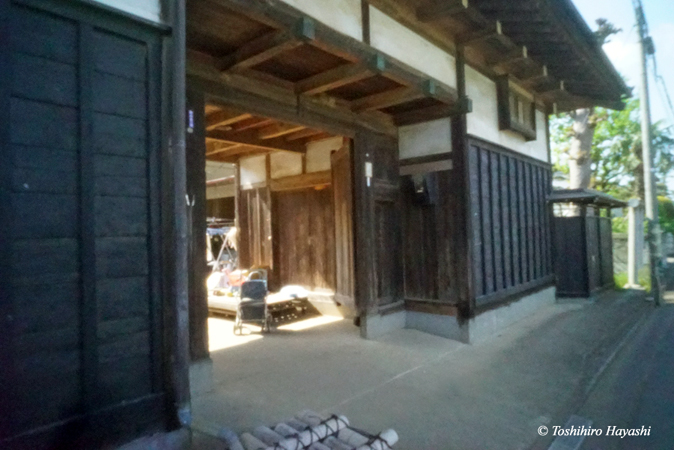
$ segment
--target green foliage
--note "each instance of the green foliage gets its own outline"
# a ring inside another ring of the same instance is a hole
[[[658,196],[658,208],[659,222],[663,232],[668,232],[674,234],[674,203],[670,198],[663,196]]]
[[[601,108],[596,108],[591,120],[595,127],[591,156],[592,160],[593,176],[591,187],[624,200],[635,197],[641,198],[643,188],[642,177],[643,169],[642,162],[641,129],[638,99],[629,99],[623,111],[618,111]],[[563,176],[568,174],[568,153],[570,149],[573,121],[569,115],[565,114],[551,120],[551,145],[555,173]],[[666,176],[674,167],[674,137],[671,130],[663,128],[660,123],[654,123],[653,128],[653,148],[655,159],[654,168],[658,180],[665,180]],[[659,190],[666,195],[665,183],[660,183]]]
[[[639,285],[643,287],[649,293],[651,289],[650,276],[650,272],[649,267],[646,266],[639,270],[638,277],[638,281]],[[624,289],[624,287],[628,282],[628,274],[625,272],[622,273],[614,274],[614,280],[616,289],[620,290]]]

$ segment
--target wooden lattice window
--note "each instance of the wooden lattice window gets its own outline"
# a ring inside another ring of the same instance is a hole
[[[528,140],[536,140],[536,125],[535,104],[533,96],[513,83],[507,77],[503,77],[497,80],[499,121],[499,126],[501,130],[510,130],[518,133]]]

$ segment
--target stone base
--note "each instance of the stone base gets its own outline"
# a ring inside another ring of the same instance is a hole
[[[366,339],[373,339],[395,330],[405,328],[406,324],[406,311],[397,311],[397,312],[381,315],[370,315],[361,318],[360,325],[360,332],[362,337]]]
[[[213,390],[214,385],[213,380],[213,363],[210,357],[191,363],[189,368],[190,390],[191,397],[199,396],[207,393]]]

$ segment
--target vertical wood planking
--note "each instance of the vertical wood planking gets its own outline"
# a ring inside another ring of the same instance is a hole
[[[541,232],[540,225],[540,207],[539,172],[538,167],[532,165],[532,187],[531,191],[532,199],[532,208],[533,230],[534,264],[534,279],[538,279],[541,274],[541,253],[540,238]]]
[[[501,212],[500,165],[499,154],[495,152],[490,152],[490,190],[489,197],[491,201],[492,228],[493,251],[495,291],[499,291],[504,288],[503,247],[503,232]]]
[[[526,171],[526,190],[525,190],[527,209],[527,244],[528,250],[527,255],[529,272],[528,277],[529,280],[535,280],[535,254],[534,231],[534,208],[532,192],[533,192],[532,173],[532,165],[525,165]]]
[[[14,383],[14,364],[12,352],[13,345],[12,338],[14,326],[13,321],[13,301],[12,288],[10,283],[11,273],[11,252],[10,241],[13,237],[11,231],[12,215],[10,199],[10,194],[12,175],[12,159],[10,141],[10,106],[12,74],[10,36],[10,0],[0,0],[0,43],[0,72],[3,76],[3,81],[0,85],[0,368],[0,434],[0,438],[8,437],[15,429],[13,423],[14,419],[12,387]]]
[[[481,175],[480,192],[482,219],[483,262],[485,287],[485,295],[495,291],[493,244],[493,234],[491,204],[489,193],[491,192],[490,161],[490,155],[488,151],[480,148],[480,173]]]
[[[84,406],[87,411],[93,411],[98,405],[98,369],[99,365],[98,350],[98,315],[96,293],[96,257],[95,190],[95,174],[92,141],[93,94],[92,90],[94,66],[94,51],[92,47],[93,37],[93,26],[81,23],[79,31],[79,72],[80,138],[79,146],[80,158],[80,238],[82,307],[81,311],[82,349],[82,382]]]
[[[470,198],[471,209],[470,224],[471,234],[473,238],[473,264],[474,292],[476,297],[482,296],[486,293],[485,289],[484,266],[483,258],[484,248],[482,228],[481,194],[480,196],[481,180],[479,153],[478,147],[471,145],[469,148],[469,188],[471,193]]]
[[[510,158],[509,163],[509,186],[511,229],[511,246],[513,285],[518,285],[522,282],[521,271],[520,240],[520,221],[518,192],[518,181],[517,162],[515,158]]]
[[[504,281],[504,288],[508,288],[513,286],[512,271],[511,227],[510,193],[509,172],[509,158],[505,155],[499,155],[500,162],[499,166],[500,170],[501,210],[502,225],[503,259]]]

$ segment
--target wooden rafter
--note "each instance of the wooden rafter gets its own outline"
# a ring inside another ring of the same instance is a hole
[[[309,128],[305,128],[305,129],[286,135],[285,138],[288,141],[292,141],[307,138],[323,133],[323,131]]]
[[[229,145],[225,145],[213,148],[214,149],[207,150],[206,155],[207,157],[222,153],[229,152],[234,149],[243,147],[239,144],[227,144]]]
[[[445,1],[435,0],[433,3],[419,7],[416,13],[417,19],[421,22],[430,22],[453,16],[460,13],[465,12],[468,7],[468,0],[449,0]]]
[[[456,43],[467,47],[484,41],[496,37],[503,37],[501,22],[496,21],[494,26],[489,27],[470,32],[457,36]]]
[[[309,95],[322,93],[339,87],[359,81],[372,75],[372,73],[368,67],[362,64],[348,64],[320,73],[297,83],[295,89],[297,93]]]
[[[220,70],[225,71],[235,69],[243,69],[253,67],[278,55],[301,45],[305,42],[314,38],[313,21],[309,20],[305,18],[301,18],[292,29],[276,31],[269,33],[249,42],[230,54],[221,59],[220,66]]]
[[[399,87],[399,88],[371,95],[351,102],[351,109],[357,112],[381,109],[419,99],[425,96],[421,91],[421,90],[405,86]]]
[[[230,125],[251,118],[251,114],[241,112],[230,108],[220,107],[221,109],[208,115],[205,119],[206,124],[205,125],[206,130],[210,131],[219,127]]]
[[[518,48],[514,51],[501,56],[489,62],[490,66],[495,69],[507,66],[516,63],[527,60],[528,58],[528,51],[526,46],[522,46],[524,47]]]
[[[282,136],[296,132],[306,128],[302,125],[290,124],[276,123],[260,129],[258,136],[260,139],[265,140]]]
[[[231,127],[232,131],[243,131],[255,128],[258,128],[269,125],[275,122],[276,120],[262,117],[252,117],[243,121],[242,121],[235,124]]]
[[[206,138],[212,140],[235,144],[240,144],[251,147],[268,150],[282,150],[302,153],[306,150],[303,142],[289,142],[282,138],[273,138],[264,140],[260,139],[256,130],[250,130],[239,132],[214,130],[206,133]]]

